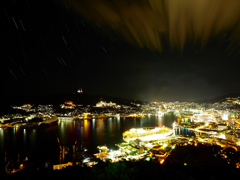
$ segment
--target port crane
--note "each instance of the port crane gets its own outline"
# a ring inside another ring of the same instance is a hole
[[[56,134],[57,139],[59,146],[60,149],[59,162],[61,162],[63,154],[62,146],[61,145],[58,135]]]

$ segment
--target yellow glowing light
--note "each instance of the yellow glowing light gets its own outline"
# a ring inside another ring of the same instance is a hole
[[[228,120],[228,116],[229,115],[225,114],[222,116],[222,120]]]
[[[73,103],[72,101],[66,101],[65,104],[70,105],[74,104]]]
[[[86,118],[87,118],[88,115],[92,113],[83,113],[85,119]]]
[[[219,138],[224,139],[226,139],[225,134],[221,134],[219,137]]]
[[[166,148],[168,145],[167,144],[163,144],[163,148]]]

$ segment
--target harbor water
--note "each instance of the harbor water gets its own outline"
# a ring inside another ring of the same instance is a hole
[[[134,117],[97,119],[85,120],[72,120],[72,118],[59,118],[59,123],[48,127],[39,127],[26,129],[9,127],[4,129],[0,129],[0,167],[3,167],[5,163],[5,152],[7,155],[7,159],[11,158],[15,161],[17,161],[19,155],[20,161],[25,158],[32,159],[50,159],[57,162],[59,155],[59,145],[57,139],[57,135],[62,146],[68,147],[70,149],[76,141],[83,142],[84,146],[92,153],[98,152],[97,146],[102,145],[106,145],[110,149],[118,149],[115,144],[123,142],[122,133],[132,128],[151,127],[168,126],[166,127],[172,128],[172,124],[178,118],[172,113],[168,113],[163,115],[150,115],[138,118]],[[177,134],[185,134],[194,135],[193,132],[183,128],[175,130]]]

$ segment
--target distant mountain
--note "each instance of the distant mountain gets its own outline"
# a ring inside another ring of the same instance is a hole
[[[51,95],[33,96],[9,96],[5,97],[0,106],[19,105],[28,104],[50,104],[57,105],[62,104],[66,101],[71,101],[75,104],[92,105],[96,105],[97,102],[102,101],[112,102],[114,103],[126,105],[131,105],[131,102],[138,104],[148,103],[144,101],[134,100],[130,100],[122,98],[110,96],[103,94],[93,95],[89,95],[85,93],[67,93],[65,94],[55,94]]]
[[[28,95],[20,96],[15,95],[9,96],[4,96],[0,104],[0,116],[13,113],[12,105],[20,106],[24,104],[32,104],[36,105],[43,104],[41,105],[53,104],[53,105],[56,109],[60,106],[58,105],[65,103],[65,101],[71,101],[75,104],[90,105],[95,105],[100,101],[105,101],[110,102],[110,101],[117,104],[126,105],[131,105],[131,101],[137,104],[141,104],[146,103],[145,101],[133,100],[129,100],[127,99],[110,96],[103,94],[93,95],[89,95],[85,93],[67,93],[65,94],[41,95],[37,96]]]
[[[240,97],[240,93],[232,93],[228,94],[214,98],[215,99],[205,100],[197,101],[197,103],[213,103],[226,101],[227,96],[228,97],[235,98]]]
[[[105,94],[99,94],[92,96],[100,100],[97,102],[102,101],[110,102],[110,101],[117,104],[130,105],[131,105],[131,102],[137,104],[143,104],[148,103],[147,101],[143,101],[131,99],[131,100],[123,98],[117,97],[109,96]]]

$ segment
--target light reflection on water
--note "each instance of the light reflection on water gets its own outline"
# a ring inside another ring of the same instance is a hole
[[[92,119],[92,128],[94,132],[95,126],[95,119]]]
[[[20,128],[16,129],[12,128],[0,129],[0,162],[4,162],[4,152],[6,148],[9,155],[17,154],[18,150],[22,156],[29,156],[29,154],[39,154],[37,153],[56,155],[59,151],[59,146],[56,137],[56,133],[60,140],[61,145],[71,148],[77,139],[79,142],[83,141],[85,146],[91,152],[97,152],[97,146],[106,144],[110,149],[117,149],[116,144],[122,142],[122,134],[123,132],[132,128],[149,127],[166,126],[172,128],[172,124],[176,119],[176,115],[168,113],[163,115],[155,115],[147,116],[139,118],[134,117],[132,118],[127,117],[121,118],[120,117],[104,119],[97,119],[87,120],[73,121],[69,119],[60,118],[59,124],[48,127],[38,127],[35,129],[24,129]],[[176,130],[176,134],[188,134],[193,132],[182,128]]]
[[[0,128],[0,152],[4,152],[4,129]]]
[[[26,129],[24,129],[23,132],[23,139],[25,145],[26,143]],[[11,136],[10,133],[9,136]]]

